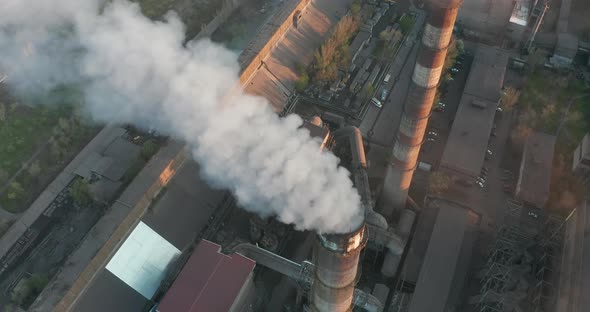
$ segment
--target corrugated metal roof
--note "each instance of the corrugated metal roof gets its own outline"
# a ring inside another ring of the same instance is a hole
[[[229,311],[255,266],[255,261],[238,254],[228,255],[220,253],[220,246],[205,240],[201,240],[179,275],[158,306],[158,312],[194,312],[211,311],[220,312]]]
[[[167,267],[181,252],[148,226],[140,221],[132,232],[112,258],[105,268],[149,300],[158,288],[164,276]]]

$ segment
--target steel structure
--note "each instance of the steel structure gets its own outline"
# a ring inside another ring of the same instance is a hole
[[[393,158],[386,177],[385,188],[382,193],[383,213],[386,217],[391,218],[392,211],[404,208],[413,173],[416,168],[418,155],[422,143],[438,85],[452,35],[454,25],[462,0],[432,0],[427,3],[429,12],[425,28],[422,36],[420,49],[413,72],[412,81],[405,102],[402,116],[393,149]]]
[[[483,271],[483,275],[481,279],[482,286],[477,306],[477,311],[483,312],[496,311],[510,311],[510,307],[511,301],[507,299],[511,292],[511,286],[514,275],[514,271],[517,260],[521,257],[524,244],[532,239],[532,237],[522,232],[518,226],[508,225],[501,227],[498,232],[496,240],[492,248],[490,255]]]
[[[555,278],[554,269],[557,264],[563,236],[563,225],[565,221],[559,218],[549,217],[535,237],[531,232],[526,232],[515,222],[508,222],[498,230],[497,237],[485,267],[480,280],[482,285],[480,295],[475,297],[476,311],[483,312],[498,312],[511,311],[522,300],[527,300],[531,311],[536,312],[545,311],[551,304],[555,286],[552,282]],[[535,251],[537,256],[527,265],[530,265],[532,280],[526,289],[517,289],[518,280],[522,278],[524,273],[522,267],[526,263],[525,258],[526,249]],[[512,219],[520,216],[507,216]]]

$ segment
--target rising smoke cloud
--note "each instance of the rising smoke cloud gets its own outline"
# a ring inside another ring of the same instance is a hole
[[[363,214],[358,193],[353,188],[348,171],[337,166],[338,160],[332,153],[319,152],[319,142],[311,140],[307,131],[300,129],[302,121],[297,115],[281,119],[273,112],[265,99],[245,94],[237,88],[239,68],[236,55],[222,47],[207,40],[184,43],[184,27],[176,15],[169,13],[162,22],[153,22],[142,15],[138,6],[127,1],[100,2],[96,0],[2,0],[0,4],[0,73],[7,74],[9,87],[20,95],[44,94],[61,85],[76,84],[84,89],[84,108],[95,121],[130,123],[146,128],[150,127],[186,141],[194,159],[200,163],[204,175],[213,186],[230,189],[244,208],[264,216],[276,216],[283,222],[293,224],[298,228],[328,233],[346,232],[359,227]]]

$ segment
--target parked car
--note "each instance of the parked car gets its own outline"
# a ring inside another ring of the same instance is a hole
[[[384,89],[383,91],[382,89],[381,96],[381,101],[385,101],[388,93],[386,89]]]
[[[443,106],[438,106],[434,108],[434,111],[437,112],[443,112],[445,111],[445,107]]]
[[[528,212],[528,216],[529,216],[535,219],[538,219],[538,214],[536,212],[530,211]]]
[[[381,101],[374,97],[371,99],[371,103],[377,107],[380,108],[382,108],[382,104]]]
[[[481,188],[485,187],[483,186],[485,185],[481,182],[477,181],[475,181],[475,184]]]
[[[455,67],[454,67],[450,69],[451,73],[458,73],[459,71],[459,69]]]
[[[435,137],[439,136],[438,135],[438,133],[434,131],[430,130],[429,132],[428,130],[428,135]]]

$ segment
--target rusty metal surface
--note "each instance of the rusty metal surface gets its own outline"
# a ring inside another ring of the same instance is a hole
[[[358,230],[348,234],[328,235],[319,234],[314,247],[315,279],[312,289],[312,310],[320,312],[342,312],[351,311],[354,291],[358,270],[358,264],[360,253],[366,244],[368,237],[364,223]]]
[[[394,146],[392,163],[388,178],[395,182],[391,183],[400,189],[393,190],[390,205],[395,206],[394,210],[401,209],[405,204],[407,194],[413,175],[416,166],[419,148],[424,139],[425,130],[441,74],[441,69],[444,63],[453,28],[459,8],[462,0],[439,0],[426,2],[429,11],[429,15],[424,33],[421,42],[421,48],[417,58],[411,85],[404,106],[404,110],[398,133]]]

